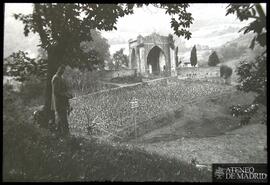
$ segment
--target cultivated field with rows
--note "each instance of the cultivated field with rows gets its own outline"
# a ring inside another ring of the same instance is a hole
[[[134,121],[134,116],[136,113],[136,120],[138,124],[151,119],[163,113],[181,108],[182,104],[203,96],[217,95],[225,91],[230,91],[233,87],[218,83],[214,83],[210,81],[186,80],[173,79],[173,80],[164,79],[154,83],[142,83],[142,84],[130,87],[117,88],[76,98],[71,101],[71,105],[74,109],[69,118],[71,131],[81,133],[87,133],[87,129],[94,123],[98,123],[103,129],[113,133],[117,133],[125,128],[133,126]],[[131,108],[131,101],[134,97],[138,99],[139,106],[136,110]]]

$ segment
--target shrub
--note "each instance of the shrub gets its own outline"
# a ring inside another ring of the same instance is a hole
[[[67,81],[70,91],[74,92],[75,96],[77,94],[85,94],[97,91],[101,89],[102,89],[101,85],[98,80],[99,79],[99,75],[98,71],[94,71],[84,70],[82,71],[76,68],[74,68],[66,67],[66,69],[64,75],[64,79]]]
[[[246,61],[242,61],[237,69],[237,75],[239,75],[239,79],[238,80],[239,84],[236,89],[246,92],[254,92],[257,94],[254,103],[258,103],[266,106],[266,84],[267,80],[266,69],[266,54],[259,56],[256,59],[249,62]]]
[[[229,67],[225,65],[221,65],[220,68],[220,77],[224,77],[225,79],[229,78],[232,74],[232,68]]]
[[[208,63],[209,66],[215,66],[220,63],[219,57],[218,56],[216,52],[214,51],[215,52],[211,52],[213,53],[209,56]]]
[[[22,85],[20,89],[20,96],[23,101],[23,104],[29,106],[34,106],[41,105],[43,102],[44,95],[45,89],[45,82],[36,76],[34,75],[30,75],[29,80],[26,81],[22,83]]]
[[[225,65],[221,65],[220,68],[220,77],[222,78],[223,77],[226,81],[225,82],[226,84],[230,84],[231,83],[230,78],[232,74],[232,68],[229,67]]]
[[[257,111],[259,107],[259,105],[257,104],[245,105],[241,105],[237,104],[239,105],[234,105],[230,107],[231,113],[232,116],[235,117],[241,117],[241,125],[245,125],[249,123],[249,121],[251,118]]]

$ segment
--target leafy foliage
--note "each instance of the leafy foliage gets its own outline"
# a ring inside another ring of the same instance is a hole
[[[197,64],[197,56],[196,47],[195,44],[191,51],[190,61],[192,66],[196,66]]]
[[[65,73],[63,75],[68,85],[69,89],[75,97],[78,96],[87,94],[102,90],[109,88],[115,87],[116,86],[105,84],[104,84],[99,81],[100,75],[99,71],[91,71],[86,69],[82,70],[77,69],[79,68],[74,68],[66,67]]]
[[[35,106],[42,105],[44,102],[44,97],[45,87],[44,80],[42,80],[36,76],[35,75],[31,75],[27,81],[23,82],[20,88],[20,97],[22,100],[24,105],[29,106]]]
[[[258,103],[264,105],[266,105],[266,85],[267,81],[266,66],[266,55],[261,55],[263,56],[258,56],[255,61],[248,62],[244,61],[242,61],[240,65],[237,69],[237,74],[240,76],[239,81],[240,84],[237,87],[237,89],[242,91],[249,92],[253,92],[257,93],[257,95],[254,101],[256,101],[253,103]]]
[[[87,57],[86,61],[82,61],[82,65],[79,65],[79,67],[82,71],[85,68],[90,70],[97,69],[103,69],[104,67],[104,61],[110,59],[109,47],[110,47],[107,39],[103,38],[100,32],[96,30],[91,30],[91,34],[93,38],[93,40],[91,41],[85,41],[81,42],[80,46],[86,55]]]
[[[244,4],[231,4],[227,6],[227,11],[226,15],[230,14],[234,14],[236,13],[237,18],[241,21],[247,20],[252,18],[256,20],[251,22],[248,26],[243,27],[239,32],[244,31],[244,35],[245,34],[252,31],[257,34],[256,35],[252,40],[250,46],[251,49],[253,49],[255,45],[255,42],[259,43],[262,47],[266,46],[266,16],[260,4],[258,3],[250,4],[252,3],[248,3]]]
[[[232,68],[229,67],[225,65],[221,65],[220,68],[220,77],[224,77],[225,79],[229,78],[232,74]]]
[[[46,53],[41,47],[39,50],[39,54],[37,58],[30,58],[27,52],[19,51],[15,53],[4,59],[4,75],[14,77],[16,81],[22,82],[20,89],[20,97],[22,98],[24,105],[32,106],[35,105],[39,105],[43,103],[44,92],[45,88],[45,84],[44,82],[46,78],[48,67],[47,69],[46,57],[47,59]]]
[[[169,34],[168,37],[170,47],[173,49],[175,48],[174,42],[175,42],[173,38],[173,35],[171,34]]]
[[[231,111],[231,115],[234,117],[240,117],[242,118],[240,122],[242,124],[240,125],[244,125],[248,124],[252,116],[258,111],[259,105],[260,104],[243,105],[238,105],[240,104],[236,105],[230,107]]]
[[[261,54],[257,56],[255,60],[249,61],[242,61],[237,69],[237,73],[239,76],[238,80],[240,84],[237,86],[238,90],[246,92],[255,92],[257,95],[254,100],[253,104],[257,104],[266,105],[266,85],[267,81],[266,70],[266,50],[261,53]],[[250,48],[253,49],[256,43],[262,47],[266,47],[266,16],[261,6],[258,2],[253,4],[248,3],[246,4],[230,4],[227,8],[227,15],[236,13],[237,17],[240,21],[251,19],[256,19],[247,26],[241,29],[240,31],[244,30],[244,34],[253,31],[255,35],[250,44]],[[247,115],[247,121],[248,121],[252,115]]]
[[[112,61],[114,62],[115,69],[118,70],[122,68],[124,65],[124,67],[128,67],[128,56],[124,54],[123,50],[124,52],[124,50],[122,47],[120,50],[115,52],[113,55]]]
[[[107,59],[105,66],[108,68],[106,69],[113,70],[114,70],[115,66],[112,60],[113,59],[109,59],[108,61]]]
[[[216,52],[214,52],[216,51],[212,52],[210,56],[209,55],[208,64],[210,66],[215,66],[220,63],[219,57],[218,56]]]
[[[27,52],[19,51],[17,52],[12,54],[8,57],[4,59],[4,75],[11,76],[15,77],[15,79],[21,82],[25,82],[25,81],[29,80],[31,75],[34,75],[42,79],[46,78],[47,69],[47,65],[46,61],[41,58],[39,59],[30,58]]]

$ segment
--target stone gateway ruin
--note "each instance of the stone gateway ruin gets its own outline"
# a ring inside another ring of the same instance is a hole
[[[161,36],[156,33],[152,34],[144,37],[139,35],[136,40],[129,40],[129,69],[136,69],[137,74],[148,77],[150,75],[159,75],[166,74],[172,76],[177,76],[175,59],[176,57],[175,50],[171,46],[170,40],[168,36]]]

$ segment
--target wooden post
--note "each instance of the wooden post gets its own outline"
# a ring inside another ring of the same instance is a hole
[[[130,103],[131,103],[131,107],[134,111],[133,112],[134,126],[135,133],[136,143],[137,145],[137,131],[136,126],[137,128],[136,123],[137,125],[136,120],[136,115],[138,104],[138,100],[135,98],[133,98]]]
[[[137,132],[136,119],[136,113],[137,107],[135,107],[135,122],[134,120],[135,126],[135,133],[136,143],[137,145]]]

